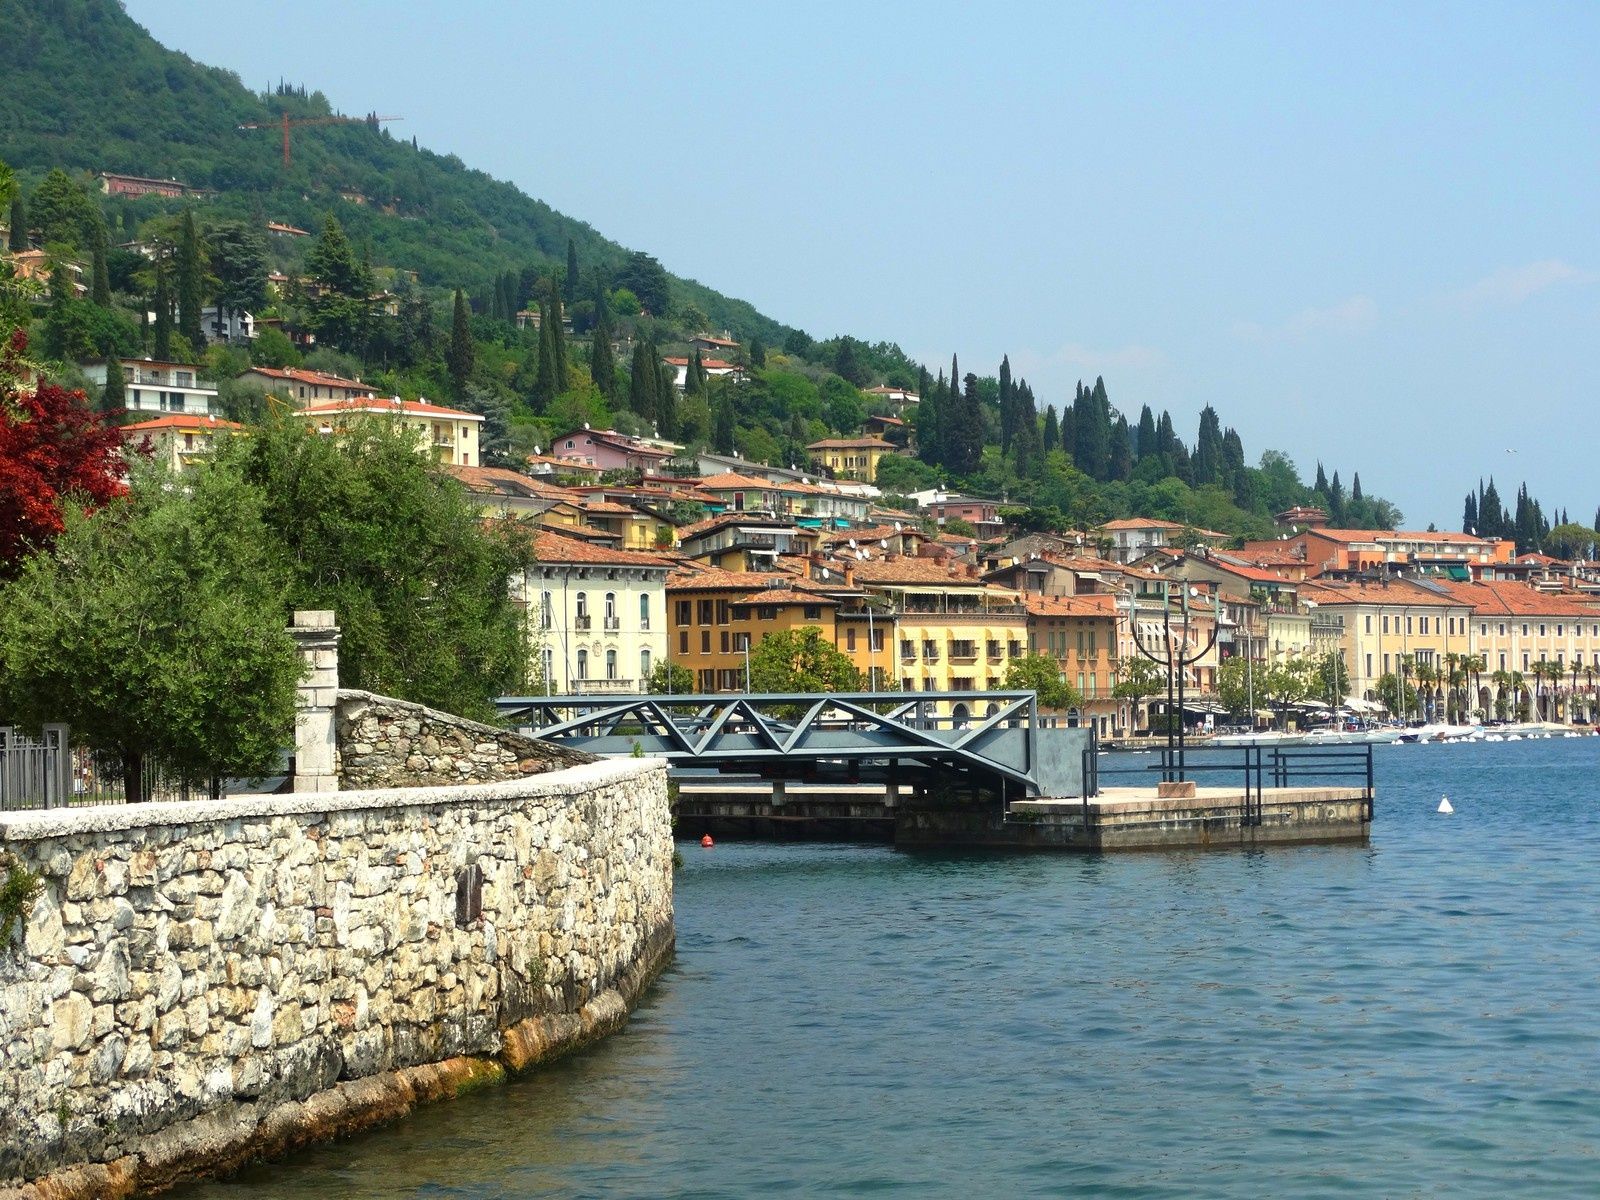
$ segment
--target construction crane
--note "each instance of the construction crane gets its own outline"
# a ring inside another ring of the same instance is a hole
[[[285,112],[278,121],[248,123],[237,126],[238,130],[282,129],[282,148],[284,169],[288,170],[291,164],[291,152],[290,131],[291,127],[352,123],[374,124],[402,120],[401,116],[385,116],[373,115],[358,117],[337,115],[316,117],[292,118]]]

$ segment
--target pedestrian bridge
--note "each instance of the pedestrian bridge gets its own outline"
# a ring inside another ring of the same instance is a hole
[[[720,771],[775,779],[906,785],[925,793],[967,790],[1005,800],[1029,797],[1079,797],[1093,774],[1091,730],[1040,728],[1035,693],[1028,690],[936,693],[755,694],[505,697],[496,702],[502,716],[530,734],[604,755],[638,755],[666,758],[675,768]]]

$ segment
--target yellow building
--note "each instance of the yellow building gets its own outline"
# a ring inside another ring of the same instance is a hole
[[[834,477],[869,482],[875,481],[879,462],[885,457],[896,453],[896,446],[878,437],[854,438],[826,439],[808,445],[807,449],[814,463],[824,468]]]
[[[485,419],[478,415],[421,401],[406,401],[395,398],[385,400],[368,397],[319,402],[298,410],[295,415],[313,423],[314,428],[327,435],[341,434],[352,421],[362,418],[386,418],[416,433],[419,453],[429,454],[438,463],[472,467],[479,466],[480,431]]]
[[[1082,695],[1084,723],[1094,722],[1103,737],[1128,724],[1118,716],[1121,705],[1112,692],[1116,684],[1118,621],[1117,597],[1110,594],[1090,594],[1070,597],[1027,596],[1026,600],[1029,653],[1048,656],[1060,665],[1065,680]]]
[[[813,626],[819,629],[824,642],[834,643],[839,600],[808,588],[806,582],[787,572],[743,572],[712,568],[677,571],[669,578],[666,589],[670,623],[668,651],[671,661],[693,673],[695,690],[705,693],[746,691],[749,654],[771,633]]]
[[[125,443],[137,447],[148,440],[153,458],[175,473],[187,467],[210,457],[221,439],[242,432],[243,425],[202,414],[170,413],[153,419],[122,426],[119,431]]]
[[[1346,666],[1351,696],[1370,701],[1378,700],[1379,681],[1384,675],[1405,672],[1415,685],[1420,667],[1424,681],[1429,672],[1444,669],[1448,656],[1471,653],[1469,622],[1473,605],[1452,595],[1441,586],[1397,579],[1384,583],[1321,581],[1299,584],[1300,598],[1313,608],[1313,628],[1329,629],[1329,614],[1343,617],[1343,640],[1340,648]]]
[[[1470,626],[1470,655],[1479,661],[1471,679],[1466,681],[1470,709],[1488,716],[1516,710],[1518,696],[1526,707],[1548,719],[1573,720],[1592,717],[1600,674],[1600,600],[1568,593],[1546,593],[1522,583],[1508,581],[1469,583],[1438,581],[1434,586],[1472,607]]]

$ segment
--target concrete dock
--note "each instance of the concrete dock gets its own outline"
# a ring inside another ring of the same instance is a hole
[[[902,790],[894,796],[877,785],[770,784],[762,781],[680,780],[675,820],[681,837],[715,836],[768,840],[858,840],[927,848],[987,847],[1092,852],[1365,841],[1372,817],[1371,801],[1363,787],[1270,787],[1248,793],[1238,786],[1198,787],[1191,785],[1105,788],[1092,798],[1011,800],[1007,805],[941,801]]]

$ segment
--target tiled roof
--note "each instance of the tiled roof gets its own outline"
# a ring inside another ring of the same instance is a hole
[[[1461,582],[1445,580],[1429,580],[1430,585],[1448,592],[1453,598],[1472,605],[1476,614],[1491,616],[1561,616],[1587,618],[1600,616],[1600,608],[1594,603],[1569,594],[1542,592],[1523,583],[1507,581]]]
[[[810,450],[835,449],[880,449],[892,451],[896,448],[890,443],[880,438],[872,437],[857,438],[825,439],[809,444],[806,448]]]
[[[649,553],[599,546],[540,527],[530,533],[535,558],[537,563],[666,568],[670,565],[666,560]]]
[[[1319,581],[1314,584],[1299,584],[1299,598],[1323,605],[1360,604],[1394,606],[1432,606],[1436,607],[1457,606],[1469,603],[1437,590],[1403,579],[1395,579],[1388,584],[1346,581]]]
[[[933,584],[972,589],[981,589],[985,586],[982,581],[971,577],[960,567],[953,568],[944,561],[903,556],[892,558],[863,560],[854,564],[855,577],[859,582],[885,585],[908,584]]]
[[[315,386],[330,387],[359,391],[373,395],[371,387],[357,380],[348,379],[327,373],[297,368],[274,368],[257,366],[250,369],[249,373],[265,376],[272,379]]]
[[[445,464],[445,469],[472,491],[485,493],[492,492],[555,499],[573,499],[570,492],[508,469],[485,467],[474,467]]]
[[[187,414],[169,413],[147,420],[121,426],[119,432],[123,435],[163,431],[194,432],[207,432],[217,430],[242,430],[244,426],[234,422],[200,414]]]
[[[733,601],[737,605],[829,605],[836,606],[841,602],[831,596],[815,593],[804,593],[791,589],[773,588],[754,592]]]
[[[1030,615],[1049,617],[1085,616],[1103,618],[1115,618],[1117,614],[1116,603],[1117,597],[1109,593],[1068,597],[1025,596],[1024,601]]]
[[[753,490],[778,491],[792,490],[793,485],[774,484],[766,480],[733,472],[725,472],[719,474],[701,478],[696,485],[701,489],[711,491],[748,489]]]
[[[422,401],[408,401],[391,398],[382,400],[369,396],[323,401],[309,405],[297,411],[303,416],[342,413],[443,417],[458,421],[482,422],[484,418],[479,415]]]
[[[1103,523],[1099,528],[1105,530],[1167,529],[1172,530],[1181,530],[1185,527],[1181,524],[1160,519],[1148,518],[1128,518],[1114,520]]]

